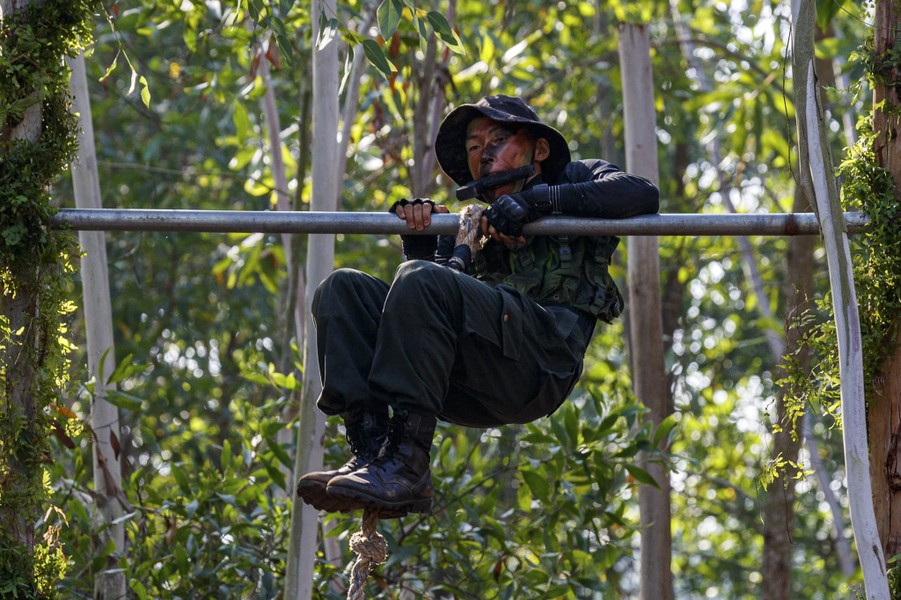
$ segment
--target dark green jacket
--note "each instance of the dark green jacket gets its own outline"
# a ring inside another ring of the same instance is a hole
[[[469,272],[481,280],[510,286],[540,302],[566,304],[608,323],[622,313],[623,299],[608,271],[610,260],[620,239],[613,236],[528,236],[524,244],[512,246],[490,240],[476,258]],[[555,214],[600,218],[622,218],[658,212],[659,194],[655,185],[640,177],[626,173],[606,161],[595,159],[569,163],[556,182],[549,182],[555,193]],[[530,187],[544,182],[537,178],[530,183]]]

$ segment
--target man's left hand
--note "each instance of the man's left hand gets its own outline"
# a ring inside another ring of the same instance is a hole
[[[503,195],[489,205],[483,212],[482,225],[483,233],[498,240],[502,236],[510,239],[522,237],[523,225],[533,221],[540,216],[527,201],[518,194],[512,195]]]

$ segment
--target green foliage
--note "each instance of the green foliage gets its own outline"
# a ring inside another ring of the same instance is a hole
[[[75,117],[68,111],[68,71],[62,61],[63,55],[73,55],[81,38],[90,38],[89,17],[94,3],[89,1],[55,0],[44,3],[32,3],[25,9],[14,11],[0,23],[0,153],[0,238],[0,273],[22,270],[14,278],[59,254],[58,237],[49,231],[52,211],[46,189],[75,156]],[[36,140],[13,134],[25,118],[27,110],[40,106],[40,136]]]
[[[649,425],[640,418],[645,411],[626,395],[611,394],[609,388],[582,394],[563,405],[553,416],[524,426],[475,431],[442,424],[436,437],[432,471],[437,495],[431,516],[379,521],[379,530],[389,541],[389,561],[374,572],[367,598],[392,598],[406,590],[418,597],[449,597],[490,599],[513,598],[532,599],[557,598],[614,597],[633,567],[629,558],[632,537],[636,532],[636,516],[623,500],[634,496],[640,481],[648,481],[649,475],[635,465],[638,453],[644,449],[652,460],[664,460],[665,456],[652,448],[653,437]],[[330,515],[331,535],[343,539],[360,527],[359,516]],[[316,580],[317,598],[339,598],[329,586],[342,575],[319,566]],[[347,449],[341,443],[334,461],[345,461]],[[341,558],[349,565],[352,558],[346,551]]]
[[[131,472],[123,487],[128,491],[128,512],[119,520],[127,529],[128,556],[113,555],[114,547],[97,548],[92,542],[92,525],[97,508],[78,499],[91,493],[84,483],[90,480],[91,445],[83,435],[76,452],[69,455],[74,468],[62,507],[70,520],[66,548],[75,569],[60,586],[67,598],[91,597],[93,577],[106,566],[108,557],[128,572],[131,594],[142,599],[170,597],[195,598],[232,597],[276,598],[281,574],[284,570],[285,535],[290,521],[289,506],[284,500],[285,479],[282,470],[290,467],[288,455],[275,438],[282,426],[278,417],[284,401],[258,406],[238,397],[227,408],[234,416],[234,432],[215,445],[206,445],[199,453],[189,452],[166,461],[157,460]]]
[[[437,10],[428,10],[418,7],[410,0],[384,0],[378,7],[377,14],[380,36],[379,40],[365,39],[345,29],[345,34],[356,43],[361,44],[368,60],[386,78],[391,78],[398,70],[388,55],[397,53],[395,48],[385,48],[387,42],[399,35],[398,26],[408,21],[421,48],[424,49],[429,40],[434,36],[441,40],[448,49],[459,54],[465,54],[465,50],[461,39],[448,21],[446,16]]]
[[[844,178],[842,190],[843,201],[848,210],[861,210],[869,217],[869,223],[865,235],[859,237],[855,246],[855,282],[860,310],[865,375],[868,391],[872,392],[889,349],[893,348],[898,334],[897,325],[901,316],[901,214],[891,173],[879,166],[874,149],[874,133],[864,129],[857,145],[850,150],[839,171]]]
[[[869,218],[868,231],[853,238],[852,249],[855,285],[859,307],[865,390],[868,400],[878,391],[884,362],[898,335],[898,324],[901,313],[901,221],[894,183],[889,172],[879,166],[874,150],[874,135],[867,120],[863,125],[858,143],[850,148],[840,167],[840,173],[843,177],[842,198],[844,209],[864,212]],[[784,383],[790,385],[795,395],[788,408],[796,415],[801,415],[809,402],[821,402],[825,409],[839,420],[839,368],[834,320],[814,318],[808,314],[799,317],[805,330],[804,345],[818,357],[811,374],[806,374],[795,366],[795,357],[787,357],[789,367]],[[820,312],[828,314],[831,309],[828,294],[817,303]]]
[[[119,379],[126,510],[127,556],[108,557],[111,548],[92,549],[89,444],[80,436],[75,451],[58,443],[52,479],[70,523],[59,532],[73,566],[62,588],[69,598],[91,597],[91,577],[111,559],[128,574],[134,597],[169,597],[171,585],[187,598],[192,577],[213,597],[272,597],[264,573],[281,580],[291,484],[283,470],[294,447],[274,440],[278,415],[299,389],[298,349],[286,308],[288,281],[280,237],[264,235],[110,233],[109,245],[116,351],[139,362]],[[407,588],[416,596],[475,598],[633,597],[635,591],[637,487],[648,480],[634,458],[650,436],[624,389],[630,385],[623,326],[599,327],[573,401],[537,424],[481,432],[442,427],[434,452],[439,511],[427,519],[380,523],[390,540],[391,560],[374,572],[368,591],[388,598]],[[265,209],[272,206],[275,187],[260,100],[264,90],[257,63],[268,59],[283,129],[279,134],[294,209],[303,210],[309,197],[311,16],[306,5],[281,1],[164,3],[128,0],[103,23],[88,67],[104,205],[141,208]],[[375,4],[342,1],[323,27],[338,34],[347,76],[353,52],[369,52],[349,136],[348,168],[341,194],[345,210],[379,211],[412,191],[413,142],[427,137],[412,126],[426,85],[455,104],[493,93],[520,93],[568,137],[574,157],[624,161],[615,20],[625,2],[458,2],[455,18],[444,17],[464,52],[455,52],[442,22],[428,19],[431,12],[451,15],[444,4],[388,0]],[[667,317],[667,364],[675,405],[673,528],[676,593],[685,597],[755,598],[759,593],[762,544],[758,477],[767,468],[766,405],[772,402],[774,364],[764,337],[781,331],[781,322],[764,316],[749,288],[736,238],[661,238]],[[740,15],[725,2],[679,2],[713,88],[700,91],[678,49],[668,3],[641,2],[628,12],[650,20],[658,114],[660,181],[665,212],[722,212],[724,190],[707,153],[709,139],[723,131],[720,167],[743,211],[782,211],[790,204],[792,159],[786,124],[793,110],[782,89],[786,24],[781,3],[752,0]],[[841,575],[829,542],[830,517],[808,482],[800,481],[794,541],[795,596],[809,598],[840,597]],[[400,256],[398,240],[379,236],[347,235],[337,239],[336,266],[354,266],[389,280]],[[783,239],[750,238],[775,314],[781,314]],[[352,558],[345,549],[336,566],[319,557],[313,577],[319,599],[344,597],[331,587]],[[327,463],[342,464],[348,456],[338,424],[331,421],[326,440]],[[836,429],[817,423],[828,468],[840,474]],[[329,517],[330,534],[342,546],[361,523],[357,515]],[[448,180],[433,172],[420,191],[455,208]],[[625,290],[624,242],[611,271]],[[72,409],[86,415],[91,385],[85,384]],[[154,98],[148,106],[137,94],[142,76]],[[259,42],[274,37],[277,46],[263,54]],[[125,55],[132,72],[110,68]],[[838,56],[846,51],[846,40],[826,48]],[[440,59],[432,71],[426,69],[430,48]],[[63,182],[56,193],[65,202],[70,192]],[[304,245],[300,238],[294,256],[303,261]],[[361,26],[377,22],[381,36]],[[822,290],[822,260],[814,273]]]
[[[65,320],[75,307],[69,300],[71,276],[76,250],[72,233],[52,230],[51,221],[54,210],[47,189],[75,155],[75,117],[69,112],[68,73],[62,58],[76,53],[83,42],[90,39],[90,17],[94,1],[50,0],[7,12],[0,24],[0,289],[0,482],[0,593],[6,598],[54,598],[56,582],[64,575],[67,565],[57,540],[57,527],[47,520],[54,512],[45,508],[51,491],[46,466],[54,405],[69,377],[71,344]]]
[[[817,24],[820,30],[825,31],[836,16],[842,9],[847,0],[816,0],[816,14]]]
[[[901,600],[901,555],[895,555],[888,560],[888,565],[894,565],[889,568],[887,575],[891,597],[891,600]]]

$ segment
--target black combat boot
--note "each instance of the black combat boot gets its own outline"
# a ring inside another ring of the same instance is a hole
[[[349,474],[333,478],[327,488],[329,496],[363,504],[368,510],[377,510],[382,518],[402,516],[408,513],[426,513],[430,511],[434,494],[431,478],[429,453],[436,426],[436,417],[420,415],[397,409],[390,423],[388,436],[378,458],[371,463]]]
[[[299,479],[297,485],[297,495],[305,502],[320,510],[331,512],[347,512],[364,507],[361,503],[344,498],[330,496],[327,492],[327,485],[335,477],[352,473],[377,458],[388,432],[388,411],[376,412],[364,410],[342,413],[346,429],[346,438],[353,454],[352,458],[342,466],[335,470],[310,472]]]

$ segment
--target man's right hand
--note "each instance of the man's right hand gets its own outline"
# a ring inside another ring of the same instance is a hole
[[[413,200],[404,199],[397,202],[391,207],[391,212],[393,212],[400,218],[406,221],[408,228],[417,231],[422,231],[431,224],[431,214],[436,213],[449,213],[449,209],[443,205],[439,205],[428,199],[422,199],[418,198]]]

